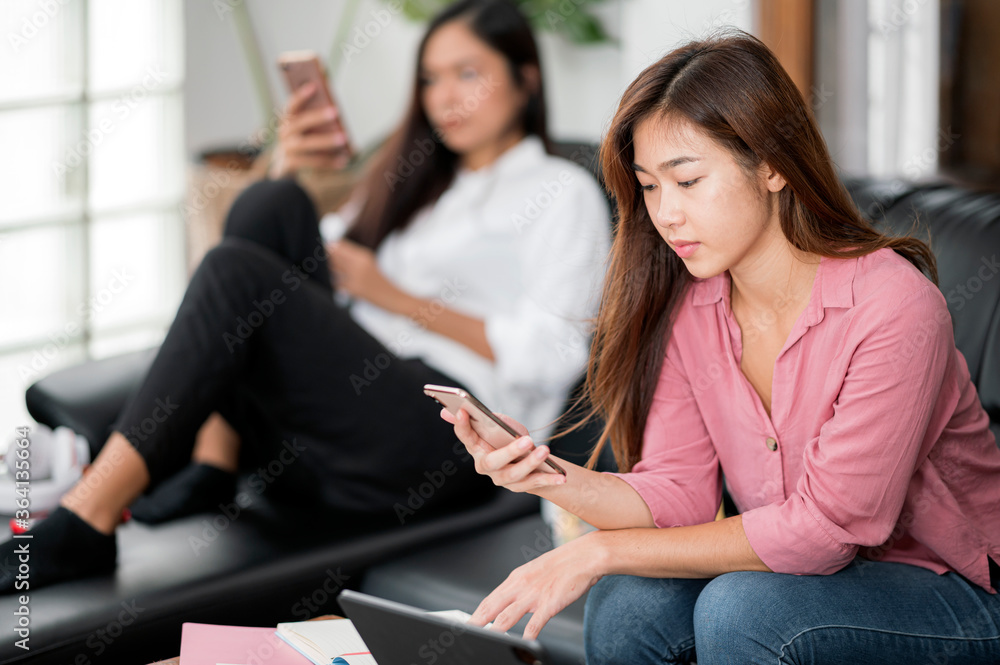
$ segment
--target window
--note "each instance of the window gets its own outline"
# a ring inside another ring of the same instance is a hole
[[[868,165],[870,174],[916,180],[929,177],[937,171],[939,144],[938,116],[939,77],[938,73],[940,12],[937,0],[871,0],[868,5],[869,14],[868,61]]]
[[[184,183],[182,104],[183,67],[182,8],[181,0],[6,0],[0,7],[0,141],[4,154],[0,166],[0,291],[4,305],[0,320],[0,447],[6,444],[16,427],[30,424],[22,399],[26,387],[51,371],[86,360],[153,345],[161,339],[178,305],[184,285],[182,202]]]

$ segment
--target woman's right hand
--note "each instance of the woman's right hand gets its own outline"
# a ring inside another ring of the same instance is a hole
[[[524,426],[509,417],[499,414],[497,415],[522,435],[507,445],[496,449],[476,433],[465,410],[460,410],[455,417],[446,409],[442,409],[441,418],[454,425],[456,434],[473,458],[477,472],[490,477],[495,484],[515,492],[528,492],[565,483],[566,477],[559,473],[550,473],[542,470],[544,461],[551,453],[546,445],[535,447]]]
[[[317,90],[316,83],[309,83],[297,89],[291,96],[280,123],[278,140],[269,170],[270,177],[278,178],[294,174],[303,168],[340,169],[346,166],[350,158],[349,142],[342,128],[338,127],[320,131],[313,131],[337,118],[339,109],[327,107],[312,109],[302,109]]]

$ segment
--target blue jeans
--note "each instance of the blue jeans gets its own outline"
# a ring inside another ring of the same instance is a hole
[[[696,662],[700,665],[800,664],[851,665],[874,663],[881,665],[1000,664],[1000,594],[991,594],[954,573],[941,575],[917,566],[857,559],[842,570],[828,576],[805,576],[760,572],[733,572],[711,579],[657,579],[618,575],[606,577],[591,589],[586,605],[585,643],[588,665]]]

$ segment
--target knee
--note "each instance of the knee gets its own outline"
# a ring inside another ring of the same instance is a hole
[[[225,224],[224,235],[239,237],[257,242],[268,241],[275,231],[275,226],[281,223],[284,213],[306,206],[312,206],[311,200],[302,188],[292,179],[284,179],[272,180],[266,179],[254,183],[241,192],[230,208]]]
[[[227,283],[233,279],[243,280],[247,278],[247,274],[254,271],[260,262],[265,261],[263,253],[257,245],[239,238],[224,238],[222,242],[210,249],[203,258],[192,280],[194,283],[196,276],[200,280],[208,279],[221,280]]]
[[[614,663],[681,662],[695,641],[690,626],[690,605],[686,608],[684,583],[692,580],[658,579],[617,575],[605,577],[590,590],[585,607],[584,637],[587,662],[592,665]]]
[[[775,590],[769,582],[773,580],[774,573],[744,571],[724,574],[712,580],[698,597],[694,610],[693,621],[699,662],[712,663],[720,662],[736,653],[751,659],[750,654],[772,641],[766,636],[777,634],[781,628],[773,625],[768,621],[776,616],[774,611],[784,605],[774,595]]]

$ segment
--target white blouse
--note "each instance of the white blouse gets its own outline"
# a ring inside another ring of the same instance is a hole
[[[589,352],[589,319],[596,315],[610,240],[610,222],[606,199],[591,174],[575,163],[546,153],[540,138],[530,135],[501,155],[492,165],[474,171],[460,169],[448,190],[440,198],[417,213],[407,228],[390,233],[377,250],[377,264],[387,277],[405,291],[485,321],[486,334],[496,360],[492,363],[458,342],[428,330],[410,317],[396,315],[364,301],[353,302],[350,311],[356,321],[398,357],[416,357],[460,382],[492,410],[508,414],[526,425],[536,438],[548,435],[573,385],[584,370]],[[335,233],[350,213],[345,206],[340,215],[327,215],[320,224],[326,238]],[[432,305],[417,319],[430,319],[441,310]]]

